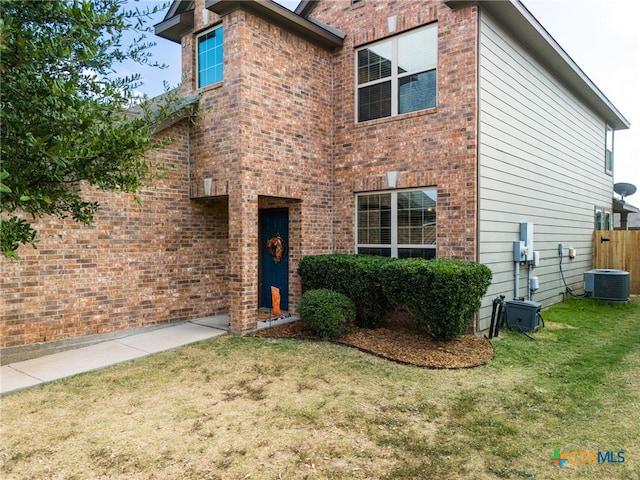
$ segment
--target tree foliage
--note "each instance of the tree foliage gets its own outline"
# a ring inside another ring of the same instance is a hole
[[[137,192],[153,172],[144,155],[157,145],[150,127],[153,123],[152,115],[162,115],[161,109],[153,114],[147,108],[144,115],[130,116],[127,111],[138,97],[136,90],[140,85],[140,76],[118,76],[116,70],[120,62],[127,60],[152,65],[144,20],[156,10],[126,10],[124,0],[43,0],[39,1],[3,0],[1,6],[0,34],[1,114],[1,156],[0,179],[1,247],[5,256],[16,256],[15,251],[20,245],[37,242],[37,234],[31,222],[41,215],[54,215],[60,218],[71,217],[78,222],[91,223],[100,205],[83,197],[82,187],[88,185],[107,191]],[[124,46],[123,35],[133,31],[138,37],[129,48]]]

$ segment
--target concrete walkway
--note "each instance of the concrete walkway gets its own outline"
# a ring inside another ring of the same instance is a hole
[[[172,325],[147,332],[123,337],[76,349],[55,353],[32,359],[8,364],[0,367],[0,395],[11,393],[38,385],[81,373],[99,369],[152,354],[177,348],[189,344],[225,334],[225,329],[196,321]]]

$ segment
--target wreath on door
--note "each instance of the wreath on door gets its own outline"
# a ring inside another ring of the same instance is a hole
[[[277,232],[267,240],[266,247],[269,254],[273,256],[273,260],[276,264],[286,257],[288,250],[287,243],[281,236],[279,232]]]

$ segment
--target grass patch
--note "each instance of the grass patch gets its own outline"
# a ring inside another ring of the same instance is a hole
[[[273,478],[486,479],[504,478],[519,479],[636,479],[640,478],[640,335],[640,301],[618,306],[584,300],[567,302],[543,312],[548,327],[534,335],[535,340],[507,331],[495,343],[495,359],[484,367],[460,370],[428,370],[389,362],[353,349],[330,343],[256,338],[222,337],[28,390],[1,398],[2,422],[0,441],[0,476],[4,479],[43,478],[175,478],[198,479]],[[567,464],[561,470],[549,460],[555,448],[565,453],[573,451],[624,451],[626,461],[618,464]]]

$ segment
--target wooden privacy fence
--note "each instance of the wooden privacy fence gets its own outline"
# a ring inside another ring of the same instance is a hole
[[[626,271],[630,273],[630,293],[633,295],[640,295],[640,230],[616,230],[614,231],[594,231],[593,241],[594,249],[594,268],[599,269],[616,269]]]

